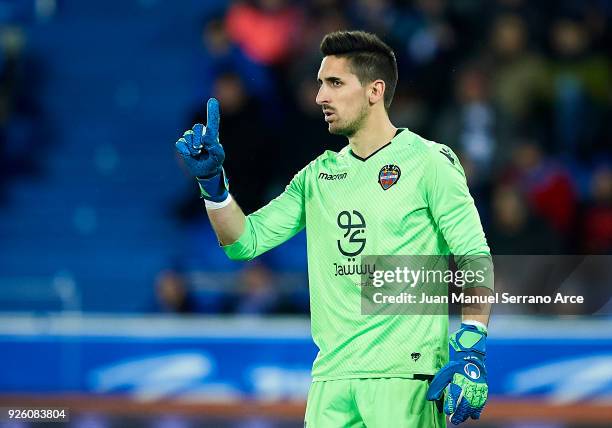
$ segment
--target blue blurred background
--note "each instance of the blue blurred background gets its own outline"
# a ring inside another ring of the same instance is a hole
[[[308,297],[304,233],[251,263],[230,262],[219,249],[194,183],[175,156],[174,141],[195,122],[204,120],[206,100],[213,95],[222,102],[221,140],[227,152],[226,167],[234,196],[248,214],[281,192],[294,173],[326,149],[338,150],[346,141],[328,134],[315,100],[320,38],[335,29],[361,29],[376,32],[395,49],[399,64],[399,84],[391,110],[392,122],[452,147],[461,158],[494,254],[610,254],[612,247],[612,201],[611,142],[612,106],[610,1],[442,0],[183,1],[155,0],[0,0],[0,363],[0,403],[68,402],[84,416],[74,426],[147,426],[148,422],[91,416],[89,412],[118,413],[112,402],[100,411],[86,397],[127,397],[140,404],[163,402],[198,403],[199,412],[169,406],[166,410],[192,416],[153,420],[157,425],[298,426],[315,349],[308,335]],[[482,426],[564,426],[579,421],[608,426],[612,423],[612,320],[605,316],[541,319],[526,310],[523,317],[493,320],[491,337],[492,391],[496,404]],[[243,403],[245,399],[261,403],[286,403],[280,407],[222,411],[201,403]],[[538,416],[534,406],[512,413],[503,405],[507,400],[548,403],[548,413]],[[592,404],[602,419],[584,420]]]

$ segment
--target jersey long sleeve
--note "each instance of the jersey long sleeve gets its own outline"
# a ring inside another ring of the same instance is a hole
[[[229,258],[236,260],[250,260],[286,241],[302,230],[305,226],[304,181],[304,169],[296,175],[286,187],[284,192],[265,206],[246,217],[245,230],[236,242],[222,247]]]
[[[441,144],[431,143],[435,149],[429,151],[428,165],[423,176],[425,197],[433,219],[439,229],[455,259],[458,268],[462,270],[470,270],[474,271],[483,270],[489,273],[484,281],[478,285],[493,289],[493,266],[491,257],[479,216],[472,197],[469,192],[464,171],[458,159],[451,149]],[[477,284],[467,284],[467,288]]]

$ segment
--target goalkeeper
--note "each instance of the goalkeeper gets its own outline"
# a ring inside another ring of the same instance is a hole
[[[362,315],[359,275],[344,272],[341,267],[355,262],[361,255],[454,255],[459,269],[468,269],[472,260],[490,260],[490,253],[474,203],[468,191],[464,173],[454,153],[445,146],[426,140],[407,129],[394,127],[388,115],[398,77],[394,52],[375,35],[358,31],[328,33],[320,44],[323,57],[317,78],[320,86],[316,99],[330,133],[346,136],[349,144],[338,152],[326,151],[295,175],[282,194],[260,209],[246,217],[229,192],[227,177],[223,168],[224,152],[219,140],[219,104],[214,98],[207,102],[207,125],[197,124],[175,144],[189,171],[196,177],[210,219],[222,248],[232,260],[249,260],[284,242],[306,227],[312,334],[319,351],[312,368],[313,381],[308,396],[304,426],[315,428],[340,427],[445,427],[445,412],[454,424],[479,417],[487,398],[485,347],[489,307],[464,305],[462,327],[449,338],[453,353],[449,363],[448,316]],[[466,294],[488,294],[492,284],[466,289]]]

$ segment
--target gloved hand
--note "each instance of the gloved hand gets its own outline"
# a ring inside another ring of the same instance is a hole
[[[446,397],[444,401],[444,412],[450,416],[451,423],[458,425],[469,417],[473,419],[479,419],[480,415],[487,400],[488,388],[486,379],[485,358],[486,347],[485,343],[487,332],[484,328],[462,323],[461,328],[450,337],[450,342],[454,355],[449,363],[438,372],[430,384],[427,394],[427,400],[439,400],[446,388]]]
[[[219,102],[214,98],[210,98],[207,104],[207,126],[200,124],[195,124],[191,130],[186,131],[176,143],[176,148],[190,173],[195,176],[200,187],[202,199],[216,202],[222,202],[226,200],[229,194],[229,185],[222,165],[225,158],[225,152],[219,141],[218,134],[220,116],[219,111]]]

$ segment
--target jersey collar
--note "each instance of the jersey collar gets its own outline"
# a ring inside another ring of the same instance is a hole
[[[359,160],[363,162],[370,158],[385,148],[389,146],[392,142],[399,134],[405,130],[405,128],[398,128],[392,140],[375,151],[368,156],[364,158],[361,157],[357,155],[350,148],[349,151],[350,155]]]

